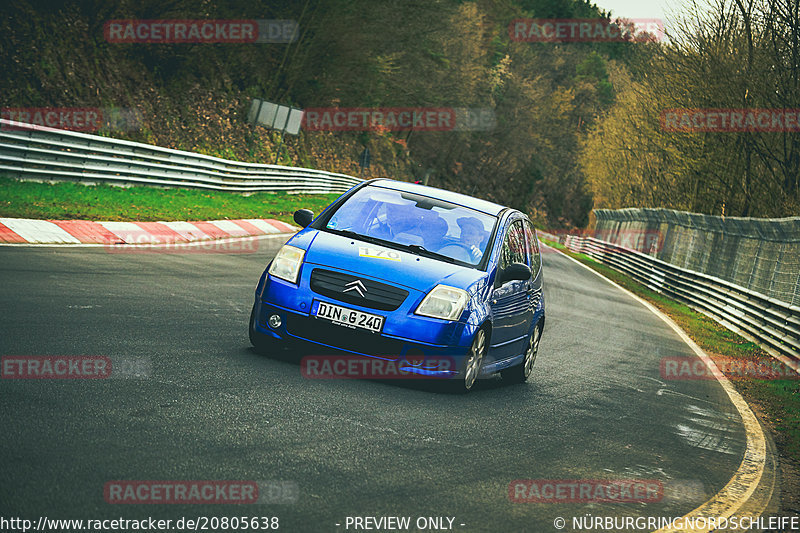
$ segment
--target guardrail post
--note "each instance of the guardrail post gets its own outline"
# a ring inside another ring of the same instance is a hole
[[[781,243],[777,260],[776,261],[775,268],[773,269],[768,290],[768,295],[772,296],[774,293],[775,278],[777,274],[778,269],[783,259],[785,247],[785,243]]]
[[[759,261],[762,248],[763,241],[759,240],[758,248],[756,252],[751,271],[748,281],[747,286],[750,290],[753,286],[753,281],[756,269]]]

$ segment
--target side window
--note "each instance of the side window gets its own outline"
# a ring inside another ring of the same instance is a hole
[[[501,252],[500,263],[500,268],[505,268],[510,264],[514,262],[519,262],[524,264],[528,264],[528,259],[527,248],[523,226],[521,221],[515,221],[510,227],[505,236]]]
[[[531,260],[529,264],[532,272],[532,278],[536,277],[541,266],[541,260],[538,242],[535,232],[528,221],[525,221],[525,232],[529,248],[529,255]]]

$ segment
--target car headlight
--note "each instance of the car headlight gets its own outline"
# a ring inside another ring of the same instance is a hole
[[[415,314],[447,320],[457,320],[460,316],[469,300],[469,296],[467,292],[461,289],[444,285],[436,285],[426,296],[415,311]]]
[[[290,245],[284,245],[278,252],[273,260],[268,272],[271,275],[276,277],[293,283],[297,283],[300,267],[303,261],[305,250],[300,249]]]

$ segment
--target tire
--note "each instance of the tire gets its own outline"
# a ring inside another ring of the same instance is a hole
[[[264,353],[271,349],[276,347],[277,343],[275,340],[262,334],[255,329],[256,319],[256,307],[254,303],[250,317],[248,331],[249,335],[249,339],[253,347],[260,353]]]
[[[485,329],[481,328],[476,333],[464,363],[463,375],[458,379],[451,383],[451,390],[456,393],[465,393],[470,391],[473,387],[480,373],[487,350],[487,338]]]
[[[540,336],[540,325],[537,323],[530,337],[523,361],[522,363],[502,371],[501,372],[502,379],[511,383],[523,383],[527,381],[532,371],[538,352]]]

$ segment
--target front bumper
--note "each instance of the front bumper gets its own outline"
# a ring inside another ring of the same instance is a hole
[[[255,331],[282,341],[307,343],[315,347],[397,362],[398,368],[405,372],[422,376],[448,378],[458,376],[476,329],[465,321],[453,322],[418,316],[412,314],[425,294],[413,292],[398,309],[390,312],[361,307],[322,296],[312,291],[308,285],[307,276],[301,276],[299,286],[267,276],[263,279],[256,294],[255,307]],[[313,300],[319,300],[386,317],[382,333],[373,333],[365,330],[351,329],[310,315]],[[280,316],[280,327],[268,326],[268,317],[274,314]]]

